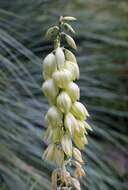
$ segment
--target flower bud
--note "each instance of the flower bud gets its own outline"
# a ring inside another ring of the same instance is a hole
[[[72,78],[71,76],[72,80],[79,79],[79,69],[78,65],[73,63],[73,62],[66,61],[65,68],[71,72],[72,76]]]
[[[69,46],[70,46],[75,49],[77,49],[76,44],[73,38],[70,36],[66,34],[65,33],[65,38]]]
[[[61,142],[62,148],[66,155],[70,157],[72,156],[72,142],[70,136],[69,137],[66,133],[63,137]]]
[[[66,91],[69,95],[73,103],[74,102],[77,100],[79,100],[80,96],[80,91],[78,85],[73,82],[70,82],[67,86]]]
[[[62,91],[57,98],[57,107],[64,113],[70,112],[69,111],[71,107],[71,101],[70,97],[66,92]]]
[[[50,80],[47,80],[43,83],[42,88],[44,95],[48,97],[49,102],[52,104],[53,103],[54,105],[56,97],[59,91],[59,89],[56,85],[53,79],[48,79]]]
[[[63,25],[65,28],[65,29],[74,34],[75,32],[71,25],[67,23],[63,23]]]
[[[74,133],[74,129],[77,125],[77,121],[73,115],[69,112],[70,113],[66,114],[64,121],[64,125],[65,127],[69,132],[72,137]]]
[[[78,162],[83,163],[83,161],[81,153],[82,152],[78,151],[80,150],[74,147],[73,150],[73,156]]]
[[[58,47],[55,52],[56,61],[58,69],[60,69],[64,68],[65,60],[65,58],[62,48]]]
[[[62,21],[73,21],[78,20],[74,17],[68,16],[66,16],[62,18]]]
[[[59,27],[57,26],[52,26],[54,27],[50,27],[47,32],[46,34],[46,38],[49,39],[54,35],[58,33],[59,29]]]
[[[88,116],[89,116],[88,112],[83,104],[79,102],[75,102],[72,106],[71,108],[71,112],[77,119],[81,120],[85,120],[87,115]]]
[[[74,63],[77,63],[75,56],[70,50],[66,49],[64,49],[65,55],[66,60]]]
[[[59,111],[57,107],[53,106],[48,110],[48,111],[46,115],[47,119],[49,124],[54,127],[61,126],[62,126],[63,121],[62,123],[62,117],[63,117],[61,112]]]
[[[52,161],[54,160],[55,153],[54,155],[55,149],[55,144],[51,143],[51,145],[50,143],[44,153],[42,158],[45,159]]]
[[[71,80],[71,75],[70,71],[66,70],[68,69],[62,69],[64,70],[57,71],[53,73],[53,78],[56,84],[59,88],[65,88]]]
[[[51,54],[48,54],[45,58],[43,62],[43,75],[45,80],[51,78],[54,71],[55,72],[57,70],[56,59],[54,54],[53,53],[49,53]]]

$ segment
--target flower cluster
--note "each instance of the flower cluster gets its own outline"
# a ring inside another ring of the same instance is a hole
[[[79,102],[80,96],[80,91],[78,85],[74,81],[79,78],[79,68],[75,57],[73,53],[69,50],[60,46],[60,39],[63,34],[66,41],[72,48],[76,49],[76,44],[72,37],[65,33],[60,31],[60,27],[63,27],[70,31],[74,33],[73,29],[66,21],[76,20],[74,17],[61,17],[60,19],[59,26],[55,26],[50,28],[47,33],[47,37],[56,36],[55,45],[55,49],[50,53],[46,56],[43,62],[43,77],[45,81],[42,86],[43,93],[47,97],[50,107],[45,117],[47,128],[45,136],[48,146],[43,155],[43,159],[46,159],[52,161],[57,165],[58,169],[54,170],[52,176],[52,189],[55,190],[58,188],[63,189],[67,187],[73,187],[77,190],[80,190],[80,186],[78,178],[86,174],[85,173],[82,167],[83,162],[80,150],[78,149],[83,149],[85,144],[87,144],[87,139],[86,137],[87,133],[87,129],[91,129],[86,120],[89,115],[88,111],[83,104]],[[68,171],[66,167],[69,163],[73,164],[75,167],[75,172],[73,178]]]

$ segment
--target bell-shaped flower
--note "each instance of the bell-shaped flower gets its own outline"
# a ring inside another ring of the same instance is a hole
[[[45,58],[43,62],[43,76],[45,80],[50,79],[52,77],[53,71],[54,73],[57,69],[56,59],[54,54],[53,53],[49,53],[51,54],[48,54]]]
[[[59,70],[63,68],[64,68],[65,62],[65,58],[62,48],[58,47],[55,52],[56,62],[57,63],[57,67]]]
[[[52,126],[54,127],[61,126],[62,126],[62,122],[63,124],[62,120],[63,116],[62,114],[58,108],[54,106],[52,106],[48,111],[46,115],[47,122]]]
[[[67,113],[64,120],[64,125],[65,127],[69,132],[72,137],[74,133],[74,130],[77,126],[77,121],[73,115],[69,112],[70,113]]]
[[[73,62],[66,61],[65,68],[71,72],[72,76],[72,78],[71,76],[72,80],[79,79],[79,69],[78,65],[73,63]]]
[[[86,119],[87,116],[89,116],[88,112],[84,105],[81,103],[76,101],[76,103],[75,101],[71,108],[71,112],[77,119],[82,120],[82,121]]]
[[[79,100],[80,96],[80,91],[78,85],[73,82],[70,82],[67,86],[65,90],[66,90],[66,91],[69,95],[72,101],[72,102],[76,102],[74,101]]]
[[[70,112],[69,111],[71,107],[71,101],[70,96],[65,92],[63,91],[58,95],[57,100],[57,107],[64,113]]]
[[[72,156],[72,141],[69,135],[67,134],[65,134],[62,139],[61,142],[62,148],[66,155],[70,157]]]
[[[62,69],[62,70],[54,72],[53,74],[53,78],[56,84],[59,88],[66,88],[69,83],[71,80],[71,72],[66,69]]]
[[[59,89],[56,85],[53,79],[48,79],[50,80],[46,80],[43,84],[42,87],[43,92],[46,97],[48,97],[49,103],[52,104],[53,103],[54,105],[56,98],[57,94],[58,96],[59,90]]]

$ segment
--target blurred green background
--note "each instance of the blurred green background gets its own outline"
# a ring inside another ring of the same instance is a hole
[[[42,138],[45,129],[44,122],[44,115],[48,108],[48,103],[41,90],[42,79],[41,72],[41,66],[44,56],[50,52],[54,46],[44,38],[45,33],[49,26],[53,25],[57,22],[60,15],[67,15],[77,17],[78,21],[72,24],[76,30],[75,39],[78,45],[78,51],[74,52],[77,58],[81,74],[78,83],[81,89],[81,100],[87,107],[90,113],[91,117],[89,121],[93,128],[93,132],[89,133],[89,144],[83,152],[84,160],[86,160],[85,168],[87,175],[81,180],[82,190],[128,190],[128,153],[127,149],[128,145],[128,132],[127,128],[128,124],[128,53],[128,0],[29,0],[0,0],[0,190],[50,190],[50,176],[54,166],[50,163],[41,160],[42,153],[46,145]]]

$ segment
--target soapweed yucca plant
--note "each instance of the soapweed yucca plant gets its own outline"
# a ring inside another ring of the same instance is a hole
[[[65,17],[61,16],[59,20],[58,26],[54,26],[48,29],[46,35],[48,39],[54,40],[54,50],[46,56],[43,62],[43,77],[45,81],[42,86],[43,91],[48,100],[50,107],[45,117],[47,128],[45,136],[48,146],[43,155],[43,159],[47,159],[47,160],[52,161],[57,165],[57,169],[54,170],[52,174],[52,190],[61,189],[73,189],[80,190],[80,184],[78,179],[86,174],[82,166],[84,163],[79,149],[83,149],[87,142],[87,129],[92,129],[86,121],[86,120],[89,115],[88,111],[83,104],[79,102],[80,96],[80,91],[78,85],[74,83],[74,80],[79,79],[79,68],[75,57],[73,53],[69,50],[61,46],[62,39],[66,41],[71,48],[77,49],[76,44],[74,40],[67,32],[76,33],[72,27],[68,22],[76,20],[76,18],[67,16]],[[74,174],[71,175],[67,169],[73,165],[74,167]]]

